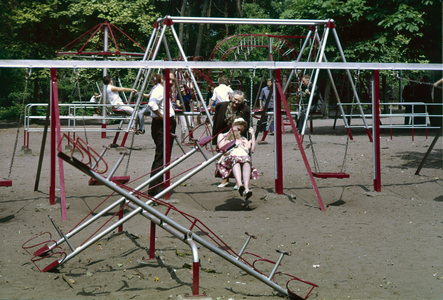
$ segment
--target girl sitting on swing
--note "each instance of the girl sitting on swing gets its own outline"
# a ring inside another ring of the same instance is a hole
[[[254,130],[252,127],[248,130],[252,137],[250,141],[240,135],[247,127],[247,122],[242,118],[238,118],[234,120],[231,130],[226,133],[222,133],[218,135],[217,144],[218,148],[221,148],[230,142],[235,140],[235,147],[231,150],[223,155],[217,164],[217,170],[223,179],[228,178],[232,172],[235,178],[237,186],[238,186],[240,195],[247,200],[252,196],[252,192],[249,188],[249,184],[250,178],[254,179],[258,178],[258,171],[252,166],[251,161],[250,152],[253,153],[256,145],[254,135]]]

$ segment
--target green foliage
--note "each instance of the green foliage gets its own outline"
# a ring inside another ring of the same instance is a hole
[[[18,120],[20,116],[21,106],[22,105],[16,104],[14,103],[12,106],[8,107],[0,107],[0,120]]]
[[[211,0],[210,17],[280,19],[333,19],[348,62],[441,62],[441,0],[245,0]],[[107,21],[113,23],[145,48],[157,18],[167,15],[179,16],[183,1],[137,0],[25,0],[0,1],[0,17],[2,21],[0,28],[0,59],[56,59],[58,50],[98,24]],[[245,33],[305,36],[309,30],[303,26],[291,26],[212,24],[204,26],[204,35],[200,55],[207,61],[218,42],[234,34]],[[88,101],[93,92],[92,86],[97,81],[101,87],[102,69],[77,70],[80,89],[74,87],[77,79],[72,70],[57,70],[60,102]],[[17,102],[17,95],[23,92],[25,84],[24,70],[2,68],[0,72],[1,87],[0,92],[0,107],[10,106]],[[50,70],[33,70],[28,89],[27,102],[46,102],[49,98],[49,86]],[[195,51],[200,24],[184,24],[183,46],[191,57]],[[201,17],[205,0],[186,1],[185,16]],[[120,70],[119,75],[124,86],[131,86],[138,70]],[[326,50],[329,61],[341,61],[331,34]],[[258,48],[248,54],[247,60],[267,60],[267,50]],[[168,30],[166,35],[172,57],[178,57],[180,53]],[[128,51],[141,52],[137,46],[125,43]],[[161,59],[168,58],[162,46],[156,58]],[[263,71],[257,70],[253,82],[257,85]],[[300,40],[288,39],[298,50],[301,46]],[[249,80],[250,72],[245,70],[237,75]],[[98,40],[98,35],[90,41],[92,48]],[[277,51],[274,60],[282,60]],[[179,24],[174,24],[175,31],[179,33]]]

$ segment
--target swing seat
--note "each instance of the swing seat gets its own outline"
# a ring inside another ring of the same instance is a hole
[[[12,180],[0,180],[0,186],[4,186],[9,187],[7,186],[12,186]]]
[[[125,110],[121,109],[111,109],[112,114],[118,116],[127,116],[127,114]]]
[[[111,177],[110,181],[116,183],[125,184],[130,181],[130,176],[114,176],[112,177]],[[101,182],[99,182],[93,178],[91,178],[88,183],[90,185],[88,186],[103,185]]]
[[[323,172],[312,172],[313,176],[319,178],[336,178],[341,179],[346,178],[350,178],[350,175],[346,173],[340,172],[333,173]]]
[[[203,138],[199,140],[198,139],[198,144],[201,146],[199,147],[203,147],[212,140],[212,136],[207,136]]]

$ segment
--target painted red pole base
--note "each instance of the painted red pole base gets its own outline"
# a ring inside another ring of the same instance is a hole
[[[101,138],[104,139],[106,138],[106,124],[102,124],[102,129],[103,129],[101,134]]]

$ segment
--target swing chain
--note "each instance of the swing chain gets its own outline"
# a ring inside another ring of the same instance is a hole
[[[341,171],[342,173],[346,173],[346,168],[347,154],[349,142],[350,139],[348,135],[346,144],[345,148],[345,152],[342,165]]]
[[[16,138],[13,150],[12,157],[7,178],[10,179],[16,151],[17,148],[20,126],[22,122],[23,110],[24,110],[25,102],[27,91],[28,83],[32,73],[32,68],[27,68],[25,73],[25,77],[26,81],[25,82],[25,86],[19,117],[17,128]]]
[[[75,76],[75,85],[77,85],[77,89],[79,100],[81,106],[82,112],[82,121],[85,135],[86,143],[89,144],[88,140],[87,133],[86,125],[84,115],[85,117],[85,109],[81,98],[80,81],[80,71],[75,68],[75,66],[73,71]]]
[[[320,172],[320,169],[317,158],[316,157],[313,144],[311,137],[310,130],[310,128],[307,128],[308,134],[309,139],[311,147],[311,150],[313,158],[315,172]]]

